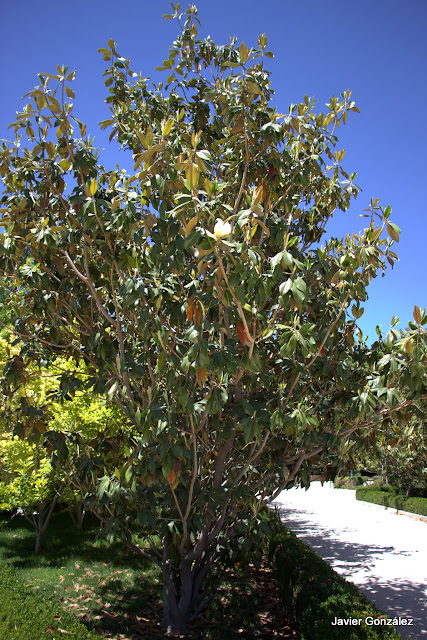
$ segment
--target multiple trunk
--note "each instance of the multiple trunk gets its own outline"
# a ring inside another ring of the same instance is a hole
[[[36,534],[35,549],[35,553],[39,554],[42,548],[42,542],[57,503],[58,495],[55,495],[52,502],[44,501],[39,502],[37,506],[37,512],[31,515],[31,517],[25,516],[35,529]]]
[[[80,531],[82,530],[85,513],[84,504],[82,500],[77,500],[73,508],[69,511],[71,519],[75,527]]]
[[[203,598],[202,585],[209,569],[211,563],[207,563],[202,566],[191,566],[191,563],[183,559],[179,567],[174,567],[168,560],[163,567],[164,587],[164,599],[163,608],[164,624],[167,635],[176,635],[189,633],[188,625],[208,603],[210,598]]]

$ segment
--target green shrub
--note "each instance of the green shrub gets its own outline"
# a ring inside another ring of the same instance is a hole
[[[360,500],[392,508],[402,508],[403,497],[395,494],[391,492],[377,489],[372,491],[366,491],[358,494],[358,491],[356,491],[356,498]]]
[[[305,545],[291,532],[282,525],[276,525],[276,532],[272,537],[269,544],[268,559],[274,570],[284,603],[292,612],[299,629],[301,640],[381,640],[386,639],[401,640],[401,637],[392,626],[368,626],[363,623],[359,626],[334,626],[330,624],[337,618],[365,618],[369,616],[376,618],[383,614],[353,585],[340,576],[314,551]]]
[[[63,612],[57,604],[43,600],[41,595],[31,591],[29,587],[22,585],[16,577],[14,571],[9,567],[0,564],[0,638],[10,640],[55,640],[61,640],[65,637],[69,637],[75,640],[99,640],[99,637],[89,631],[86,627],[70,614]]]
[[[418,514],[420,515],[427,516],[427,498],[417,497],[410,497],[405,500],[403,509],[412,513]]]
[[[376,504],[387,507],[405,511],[425,516],[427,516],[427,498],[420,498],[412,497],[408,498],[405,496],[394,493],[395,490],[388,487],[383,487],[382,489],[367,487],[362,487],[356,490],[356,499],[367,502]]]
[[[334,482],[334,488],[351,489],[355,489],[360,486],[363,482],[362,476],[358,475],[354,475],[352,479],[350,476],[341,476],[336,478]]]

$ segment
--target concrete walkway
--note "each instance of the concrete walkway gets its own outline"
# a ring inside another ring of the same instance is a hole
[[[314,549],[340,574],[358,586],[372,602],[391,617],[413,618],[413,626],[395,626],[396,630],[405,638],[409,637],[427,639],[427,522],[396,514],[395,511],[356,501],[354,491],[334,489],[331,483],[323,485],[315,481],[308,490],[298,488],[282,492],[273,504],[279,508],[282,520],[299,538]]]

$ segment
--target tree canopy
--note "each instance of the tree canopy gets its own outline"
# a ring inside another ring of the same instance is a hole
[[[12,125],[18,138],[25,132],[27,144],[2,145],[0,171],[5,187],[1,211],[5,231],[0,248],[0,269],[7,279],[14,315],[14,329],[24,346],[7,364],[6,389],[17,383],[29,363],[42,363],[62,355],[76,362],[61,375],[58,396],[64,398],[85,387],[108,397],[134,427],[120,438],[120,454],[114,465],[103,465],[93,504],[110,534],[118,535],[161,566],[165,583],[164,621],[169,633],[183,633],[206,602],[203,586],[206,575],[252,519],[263,520],[262,506],[297,480],[308,485],[313,464],[327,475],[339,466],[342,447],[351,438],[374,429],[389,412],[402,416],[425,390],[425,316],[419,309],[415,328],[405,342],[382,337],[370,348],[357,328],[370,281],[397,259],[392,247],[401,230],[391,220],[391,209],[372,200],[363,232],[323,241],[331,215],[347,210],[358,191],[354,175],[344,171],[336,131],[357,108],[349,90],[330,100],[325,113],[316,111],[315,101],[308,97],[281,113],[272,105],[273,91],[265,61],[271,56],[264,33],[252,49],[234,40],[224,47],[198,38],[195,6],[180,14],[178,4],[173,13],[182,29],[162,65],[168,80],[155,86],[130,69],[130,61],[118,54],[113,39],[100,51],[108,66],[104,74],[111,116],[100,124],[134,157],[134,172],[104,169],[84,124],[73,114],[73,73],[59,66],[56,74],[40,74],[40,85],[28,94],[29,102]],[[29,434],[39,427],[25,418],[22,406],[22,423]],[[152,544],[149,552],[138,545],[140,537]],[[88,368],[84,381],[77,371],[82,362]],[[400,386],[409,384],[409,393],[402,395]],[[102,452],[103,436],[99,433],[98,448]]]

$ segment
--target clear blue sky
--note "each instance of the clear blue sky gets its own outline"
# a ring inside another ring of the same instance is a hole
[[[282,110],[308,95],[317,98],[319,110],[331,95],[350,88],[362,113],[349,117],[347,126],[338,133],[346,150],[345,169],[358,172],[357,182],[363,191],[350,211],[345,214],[338,212],[332,227],[333,235],[341,235],[361,229],[364,219],[357,218],[373,197],[380,197],[382,205],[390,204],[393,210],[391,220],[402,228],[401,242],[395,247],[400,259],[393,271],[373,282],[360,326],[373,340],[377,323],[388,329],[393,314],[400,317],[402,327],[411,319],[414,305],[427,308],[427,276],[425,268],[427,229],[427,129],[425,123],[427,99],[427,4],[424,0],[360,0],[353,2],[308,0],[298,3],[287,0],[258,1],[254,0],[201,0],[197,3],[202,24],[201,36],[210,35],[218,44],[227,43],[229,35],[235,35],[249,46],[254,45],[259,34],[266,32],[275,58],[270,63],[277,104]],[[102,157],[105,167],[113,167],[117,161],[130,168],[131,164],[115,147],[109,149],[107,136],[98,129],[98,121],[108,116],[102,75],[105,65],[97,51],[112,37],[118,44],[119,53],[130,58],[132,69],[154,78],[154,68],[166,58],[169,45],[177,34],[177,26],[174,21],[163,22],[162,14],[170,12],[170,3],[162,0],[75,0],[71,2],[21,0],[21,3],[3,2],[1,8],[3,61],[0,70],[0,138],[11,138],[7,126],[22,107],[21,96],[36,85],[38,72],[55,73],[56,64],[64,64],[77,71],[75,114],[88,124],[88,130],[96,139],[97,146],[105,150]]]

